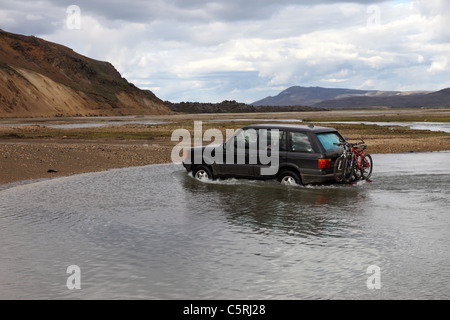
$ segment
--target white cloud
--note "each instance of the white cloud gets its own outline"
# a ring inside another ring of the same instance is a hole
[[[426,70],[432,74],[435,74],[440,72],[447,71],[448,69],[448,58],[445,56],[438,56],[432,58],[432,63],[430,67]]]
[[[371,2],[379,9],[379,24],[368,24],[372,14],[366,1],[318,2],[286,0],[278,1],[209,1],[191,0],[113,1],[99,0],[95,1],[79,0],[77,4],[81,9],[81,30],[69,30],[66,26],[66,9],[73,1],[37,1],[31,13],[28,0],[9,2],[0,11],[0,28],[13,32],[36,35],[68,46],[80,53],[96,59],[110,61],[127,79],[144,88],[153,88],[161,98],[174,101],[189,100],[217,101],[228,99],[252,102],[292,85],[316,86],[367,87],[382,89],[439,89],[450,83],[443,76],[447,70],[450,34],[446,24],[450,16],[450,3],[442,0],[386,1]]]

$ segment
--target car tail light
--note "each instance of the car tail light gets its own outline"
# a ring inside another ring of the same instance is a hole
[[[318,162],[318,168],[321,169],[326,169],[331,167],[332,161],[331,159],[319,159]]]

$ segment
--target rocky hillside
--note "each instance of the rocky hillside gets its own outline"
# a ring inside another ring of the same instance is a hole
[[[88,58],[77,53],[66,47],[31,36],[24,36],[10,33],[0,30],[0,117],[43,117],[66,116],[104,116],[150,114],[166,114],[171,112],[160,99],[148,90],[141,90],[122,77],[112,64]]]

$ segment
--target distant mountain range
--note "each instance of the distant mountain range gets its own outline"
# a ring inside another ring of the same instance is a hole
[[[141,90],[122,77],[112,64],[83,56],[64,46],[43,40],[33,36],[24,36],[6,32],[0,29],[0,117],[43,117],[66,116],[100,116],[150,114],[167,114],[172,112],[164,103],[151,92],[147,90]]]
[[[450,88],[435,92],[423,91],[404,92],[396,91],[360,90],[330,88],[293,86],[283,91],[274,97],[270,96],[261,100],[251,103],[255,106],[308,106],[322,108],[357,108],[380,107],[450,107]]]

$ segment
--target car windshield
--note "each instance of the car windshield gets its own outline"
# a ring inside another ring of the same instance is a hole
[[[335,132],[329,132],[327,133],[318,133],[317,136],[322,145],[327,152],[330,151],[335,151],[343,148],[334,144],[336,144],[340,143],[340,141],[341,137]]]

